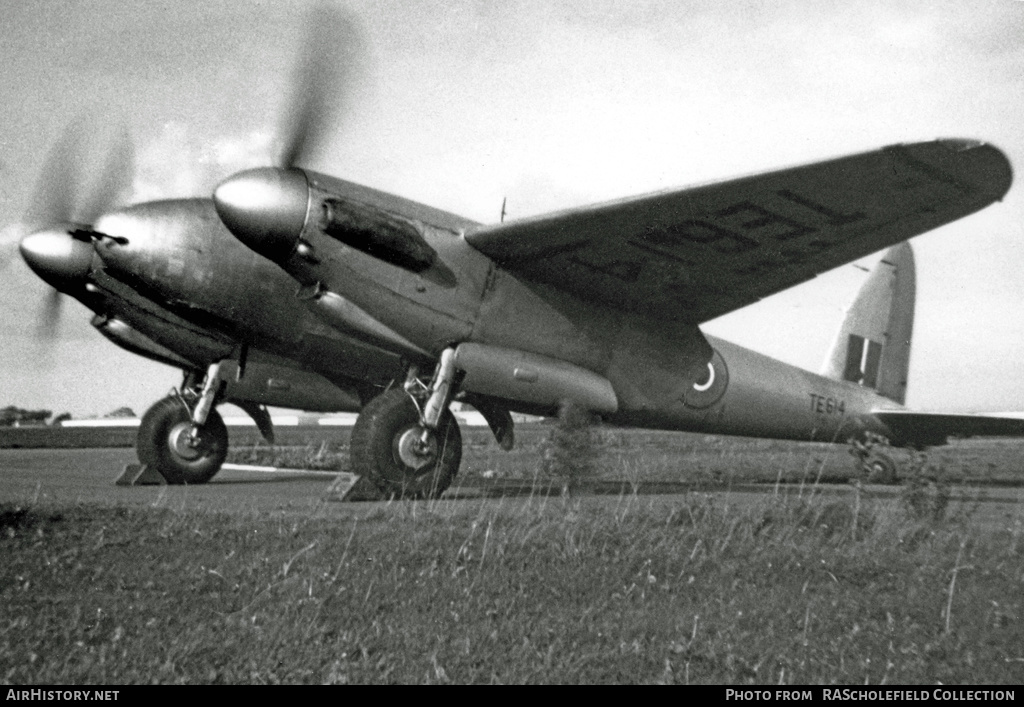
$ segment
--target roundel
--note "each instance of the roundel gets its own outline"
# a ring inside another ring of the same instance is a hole
[[[716,349],[712,358],[704,367],[695,369],[691,382],[683,391],[682,400],[687,407],[700,409],[708,407],[720,400],[724,394],[728,384],[728,370],[724,360]]]

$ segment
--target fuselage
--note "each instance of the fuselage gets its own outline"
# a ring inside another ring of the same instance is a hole
[[[747,436],[809,441],[844,442],[867,431],[886,434],[886,428],[870,413],[878,409],[902,409],[900,405],[856,384],[824,377],[715,337],[707,336],[716,353],[712,361],[716,378],[708,392],[713,394],[703,400],[684,395],[675,404],[650,415],[622,411],[621,422],[640,426]],[[707,378],[699,382],[684,381],[690,391],[708,384]]]
[[[285,188],[273,212],[263,209],[251,223],[256,228],[290,213],[296,215],[267,241],[258,233],[251,239],[305,287],[337,294],[432,356],[464,343],[493,347],[494,352],[519,351],[537,358],[567,364],[606,379],[614,391],[615,408],[603,410],[605,418],[614,424],[791,439],[842,441],[867,429],[885,432],[869,413],[874,408],[899,406],[858,385],[825,378],[702,333],[696,323],[680,323],[684,317],[671,324],[521,279],[475,249],[461,235],[473,222],[318,173],[271,173]],[[370,225],[393,219],[397,229],[415,229],[410,238],[437,256],[424,267],[407,266],[376,245],[359,242],[374,231],[355,222],[363,218]],[[341,232],[332,226],[333,211],[348,207],[351,232]],[[511,396],[503,402],[511,409],[536,409]]]

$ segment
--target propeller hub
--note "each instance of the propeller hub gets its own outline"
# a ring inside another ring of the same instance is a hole
[[[285,261],[294,251],[307,218],[311,193],[306,176],[301,170],[266,167],[244,171],[230,177],[215,189],[213,199],[218,215],[229,230],[248,247],[275,262]]]
[[[31,269],[42,279],[59,291],[69,294],[74,294],[86,284],[94,252],[90,241],[77,238],[71,235],[70,229],[60,228],[51,228],[29,234],[20,241],[19,247],[22,257]]]

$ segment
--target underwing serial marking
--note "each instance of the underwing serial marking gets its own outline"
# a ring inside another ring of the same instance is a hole
[[[862,211],[843,213],[790,190],[777,190],[775,195],[813,214],[813,220],[803,220],[774,211],[750,200],[744,200],[713,212],[708,218],[687,219],[662,227],[650,227],[627,241],[632,246],[689,264],[693,261],[688,255],[688,243],[704,246],[724,255],[737,255],[754,251],[763,246],[773,245],[773,258],[752,266],[754,271],[777,267],[778,251],[776,245],[819,232],[821,227],[844,226],[866,219],[867,215]],[[835,243],[827,238],[818,237],[807,244],[782,251],[784,264],[798,264],[833,247]]]
[[[779,248],[783,244],[819,232],[821,227],[845,226],[868,218],[864,211],[843,213],[790,190],[783,189],[773,192],[776,196],[813,214],[814,219],[800,219],[774,211],[748,199],[715,211],[705,218],[686,219],[661,227],[652,226],[626,241],[633,247],[677,262],[689,268],[697,266],[690,244],[695,244],[724,255],[740,255],[753,252],[764,246],[774,246],[760,258],[746,262],[734,271],[737,275],[746,276],[769,272],[782,267],[800,264],[834,247],[836,243],[825,235],[787,248]],[[643,260],[611,258],[605,261],[596,260],[588,254],[579,253],[570,257],[570,262],[626,283],[634,283],[639,279],[643,265]],[[572,253],[587,244],[585,240],[541,251],[545,258]]]

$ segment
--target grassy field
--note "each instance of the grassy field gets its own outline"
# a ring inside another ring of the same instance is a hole
[[[627,492],[644,484],[671,481],[714,488],[755,481],[814,483],[851,478],[852,463],[844,447],[607,429],[596,432],[593,480],[624,483],[621,496],[553,495],[352,505],[351,518],[339,522],[336,514],[220,515],[195,511],[87,506],[0,506],[0,681],[8,683],[540,683],[1004,683],[1024,683],[1024,515],[994,525],[971,522],[971,504],[949,505],[949,483],[1013,480],[1019,461],[1019,441],[961,442],[907,463],[912,472],[894,501],[853,491],[840,502],[828,494],[768,494],[752,504],[727,506],[728,498],[694,491],[672,499]],[[506,455],[480,430],[469,431],[460,483],[467,486],[521,482],[543,488],[560,482],[542,474],[549,427],[522,428],[516,451]],[[278,448],[251,446],[233,450],[233,461],[334,469],[347,468],[345,437],[337,441]]]
[[[605,480],[661,482],[685,482],[708,487],[748,482],[769,483],[845,482],[853,476],[854,465],[845,445],[810,443],[686,433],[602,428],[596,432],[601,453],[596,478]],[[265,445],[254,428],[232,428],[230,461],[348,471],[348,440],[350,427],[280,427],[277,431],[278,447]],[[1024,439],[961,439],[929,451],[926,465],[949,482],[989,483],[1018,485],[1024,483]],[[516,426],[516,447],[510,454],[499,449],[487,428],[462,426],[466,453],[457,483],[478,485],[484,475],[497,480],[531,480],[538,472],[551,423],[529,423]],[[82,448],[134,446],[136,429],[23,427],[0,429],[0,448]],[[905,450],[892,450],[892,456],[905,467],[913,463],[913,455]]]
[[[9,683],[502,683],[575,682],[678,683],[1024,683],[1024,525],[993,532],[976,530],[962,518],[945,518],[940,504],[809,503],[768,496],[762,505],[740,511],[695,493],[677,503],[651,504],[652,497],[549,497],[381,504],[344,523],[316,517],[253,517],[99,507],[0,507],[0,680]]]
[[[593,478],[605,481],[661,483],[682,482],[701,487],[719,487],[742,483],[784,483],[847,482],[856,476],[854,459],[845,445],[668,432],[605,428],[594,431],[595,446],[599,451]],[[929,450],[923,461],[908,450],[893,449],[888,452],[901,466],[904,476],[921,466],[929,476],[953,483],[1021,485],[1024,481],[1024,439],[966,439]],[[516,428],[516,447],[510,452],[500,450],[487,429],[463,427],[464,453],[457,484],[476,486],[484,484],[485,477],[494,480],[532,481],[540,472],[551,424],[530,424]],[[229,456],[229,462],[348,471],[347,429],[328,437],[297,446],[273,447],[260,443],[233,446]]]

